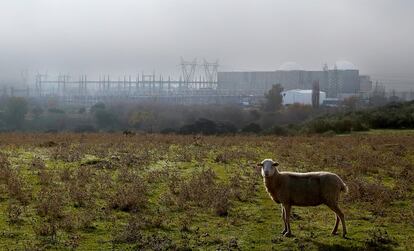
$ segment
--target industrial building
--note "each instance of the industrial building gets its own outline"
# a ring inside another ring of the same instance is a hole
[[[321,70],[317,71],[303,70],[298,64],[289,62],[284,64],[276,71],[252,71],[240,72],[236,71],[228,72],[218,72],[218,84],[217,89],[222,92],[258,95],[262,95],[270,89],[275,84],[281,84],[285,90],[302,89],[312,89],[314,82],[319,82],[320,90],[326,93],[328,98],[339,98],[343,96],[348,96],[352,94],[358,94],[362,92],[369,92],[371,88],[371,82],[368,76],[360,76],[359,71],[353,64],[346,61],[338,61],[331,70],[326,66]]]
[[[196,60],[190,61],[181,60],[182,70],[182,76],[178,79],[152,74],[138,74],[114,78],[106,74],[93,78],[86,75],[76,76],[65,75],[51,76],[47,74],[38,74],[34,76],[34,81],[20,88],[15,86],[3,87],[0,91],[0,96],[18,96],[34,98],[40,100],[47,100],[43,97],[53,98],[63,103],[90,105],[99,102],[109,103],[114,102],[152,102],[186,104],[240,104],[245,106],[262,102],[265,93],[269,91],[274,84],[281,84],[285,91],[294,90],[293,99],[305,93],[308,98],[311,89],[320,91],[320,99],[325,98],[329,100],[338,101],[355,94],[368,99],[372,88],[372,82],[369,76],[361,76],[358,69],[351,63],[344,61],[338,61],[330,68],[326,66],[319,70],[305,70],[296,63],[289,62],[284,64],[274,71],[218,72],[218,61],[210,63],[205,60],[199,65]],[[196,75],[196,69],[204,69],[204,74]],[[29,76],[22,74],[26,83]],[[289,92],[286,99],[291,96]]]

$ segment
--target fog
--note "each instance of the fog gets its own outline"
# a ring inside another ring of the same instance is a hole
[[[413,31],[414,15],[414,2],[410,0],[339,0],[335,1],[321,0],[261,0],[251,1],[229,0],[115,0],[0,0],[0,83],[4,84],[18,78],[23,68],[33,72],[98,74],[103,73],[118,74],[155,71],[167,75],[178,76],[180,55],[190,60],[195,57],[211,60],[220,59],[221,70],[275,70],[285,61],[296,61],[306,69],[320,69],[324,63],[332,64],[339,59],[353,62],[365,74],[371,74],[374,78],[396,85],[414,83],[414,35]]]

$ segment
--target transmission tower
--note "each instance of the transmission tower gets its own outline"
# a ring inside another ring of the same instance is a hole
[[[194,77],[197,66],[197,58],[196,58],[192,61],[185,61],[182,56],[181,59],[181,65],[183,77],[184,82],[188,84],[190,82],[194,81]]]
[[[29,74],[28,69],[25,69],[20,72],[22,82],[25,87],[27,84]]]
[[[48,75],[47,70],[45,74],[37,73],[35,79],[35,89],[36,93],[38,96],[42,96],[43,91],[42,88],[42,82],[47,81],[47,79]]]
[[[216,82],[217,78],[217,74],[219,65],[219,61],[218,59],[214,62],[211,63],[209,62],[205,59],[203,59],[203,65],[205,73],[205,77],[207,81],[210,85],[215,82]]]

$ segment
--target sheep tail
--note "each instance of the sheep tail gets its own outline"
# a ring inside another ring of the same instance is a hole
[[[347,185],[341,180],[341,187],[340,191],[345,192],[343,193],[348,193],[349,190]]]

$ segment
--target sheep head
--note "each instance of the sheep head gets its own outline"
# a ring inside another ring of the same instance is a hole
[[[256,166],[261,169],[261,174],[264,178],[266,177],[270,177],[274,175],[277,171],[276,167],[280,164],[276,162],[271,159],[265,159],[260,163]]]

